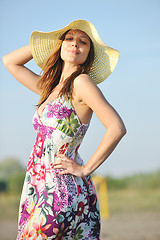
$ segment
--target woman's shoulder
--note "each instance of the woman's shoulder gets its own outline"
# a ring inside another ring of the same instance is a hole
[[[81,101],[86,96],[89,94],[90,95],[96,95],[94,94],[100,91],[100,90],[97,86],[93,80],[89,75],[85,74],[81,74],[75,78],[73,84],[73,95],[79,100],[77,101]]]
[[[90,85],[91,85],[91,84],[96,86],[96,85],[91,77],[87,74],[81,74],[77,76],[74,80],[74,86],[75,88],[79,88],[79,87],[81,88],[86,87]]]

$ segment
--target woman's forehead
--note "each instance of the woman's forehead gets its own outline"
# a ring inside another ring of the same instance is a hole
[[[90,39],[89,37],[85,32],[78,29],[70,29],[67,34],[74,35],[78,35],[85,38]]]

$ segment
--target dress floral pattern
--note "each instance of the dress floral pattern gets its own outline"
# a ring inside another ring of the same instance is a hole
[[[33,147],[29,160],[21,198],[19,212],[19,219],[17,240],[40,240],[44,239],[53,240],[74,240],[100,240],[100,220],[99,207],[94,185],[90,176],[81,178],[70,174],[59,175],[58,173],[62,169],[53,169],[53,162],[57,160],[56,155],[60,153],[65,154],[74,161],[76,161],[81,165],[85,164],[78,153],[78,149],[88,128],[89,124],[82,124],[79,119],[74,109],[71,99],[66,99],[62,97],[51,101],[43,109],[41,116],[39,116],[37,110],[35,113],[33,119],[33,125],[37,135],[36,141]]]

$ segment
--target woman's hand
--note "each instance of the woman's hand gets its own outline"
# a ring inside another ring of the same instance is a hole
[[[77,163],[68,157],[64,154],[60,154],[56,155],[56,158],[61,158],[52,163],[52,165],[54,168],[55,169],[65,169],[63,170],[58,172],[58,174],[62,175],[63,174],[70,174],[74,175],[78,177],[84,177],[85,175],[85,166],[82,166]]]

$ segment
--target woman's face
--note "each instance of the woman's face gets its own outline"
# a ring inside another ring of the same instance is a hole
[[[90,40],[87,34],[84,32],[80,30],[70,30],[66,35],[61,47],[61,57],[64,62],[67,62],[79,66],[77,65],[83,64],[86,60],[88,56],[90,49]]]

